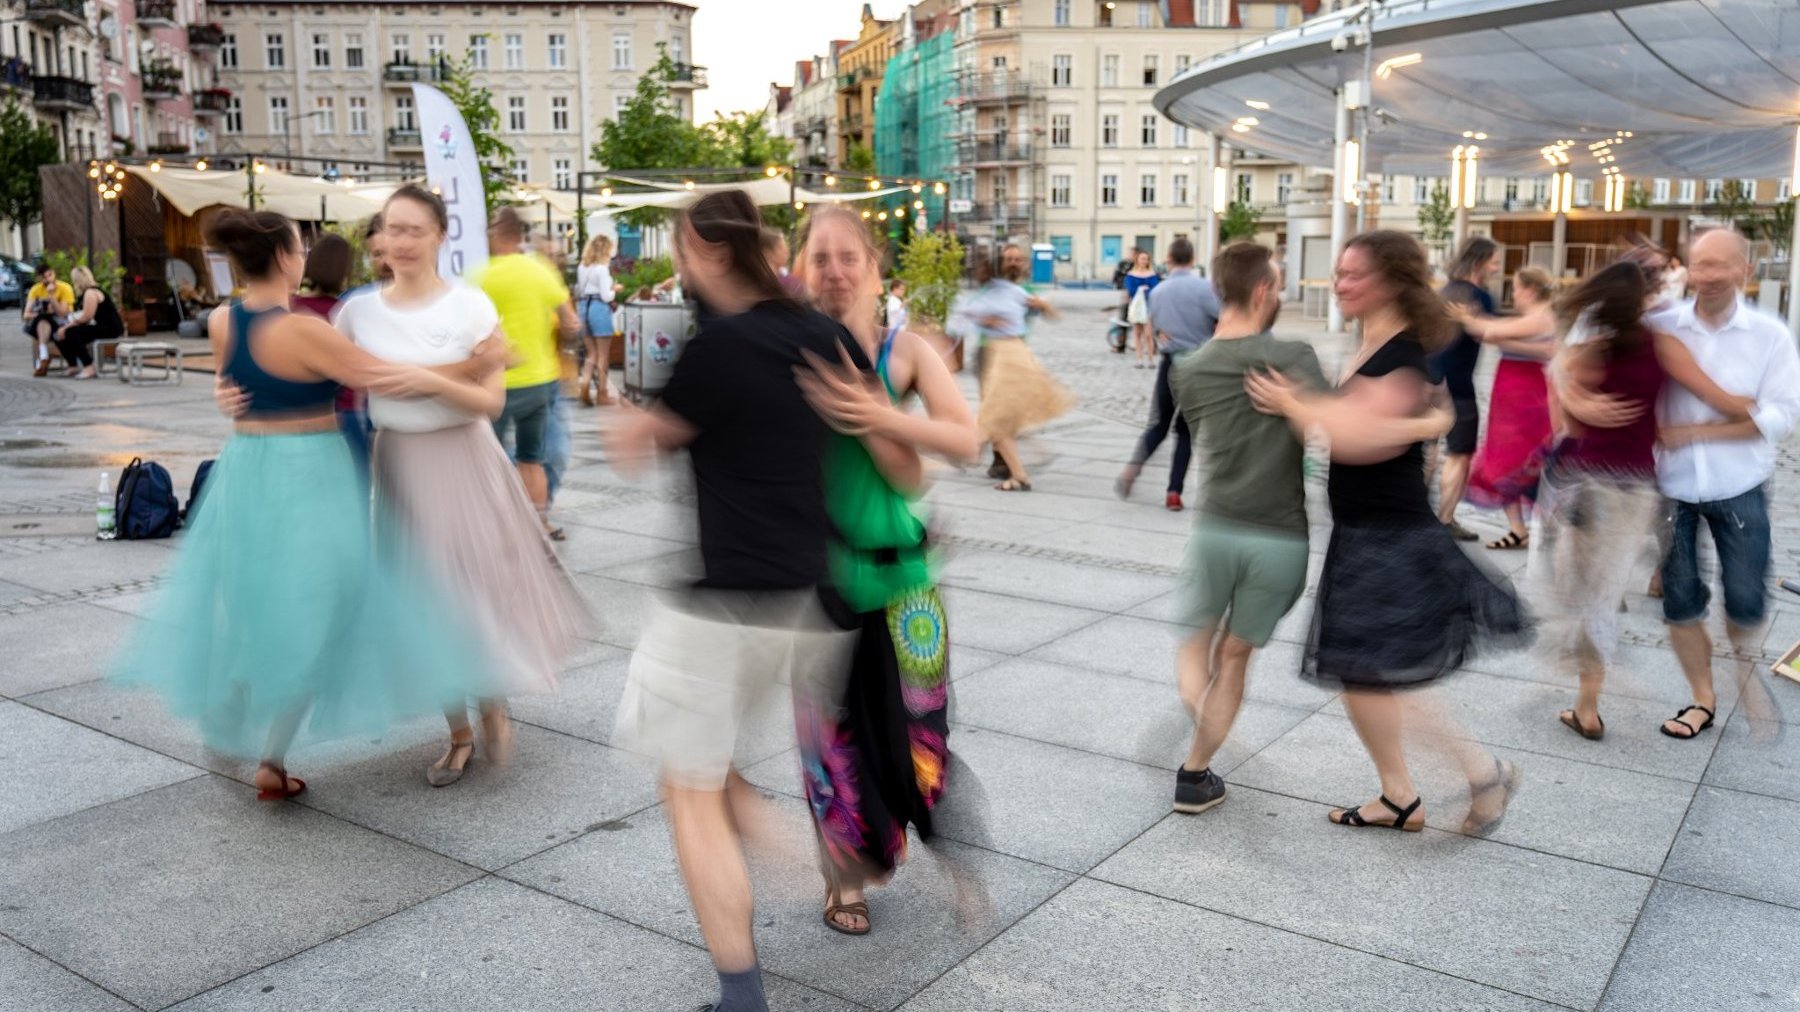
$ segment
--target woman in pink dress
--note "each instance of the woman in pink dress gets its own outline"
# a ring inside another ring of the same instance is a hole
[[[1552,304],[1553,288],[1549,275],[1538,267],[1525,267],[1515,276],[1514,297],[1517,315],[1498,319],[1471,314],[1465,306],[1453,305],[1451,311],[1465,330],[1483,343],[1498,346],[1502,356],[1492,384],[1486,437],[1473,462],[1465,498],[1479,507],[1504,509],[1510,532],[1486,545],[1488,549],[1505,550],[1525,548],[1529,539],[1526,512],[1533,500],[1551,433],[1546,365],[1556,348],[1556,321]]]

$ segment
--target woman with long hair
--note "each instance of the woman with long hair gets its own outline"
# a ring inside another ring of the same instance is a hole
[[[582,404],[589,406],[612,403],[608,385],[609,359],[615,324],[612,306],[623,286],[614,282],[609,268],[614,246],[610,236],[596,234],[589,241],[581,257],[575,292],[580,316],[585,328],[583,339],[585,357],[577,380]]]
[[[1149,295],[1161,279],[1154,266],[1151,252],[1139,249],[1135,254],[1132,267],[1123,277],[1127,307],[1126,318],[1132,329],[1134,349],[1134,368],[1155,368],[1158,350],[1149,311]]]
[[[1287,416],[1303,431],[1318,428],[1330,442],[1329,500],[1334,524],[1318,586],[1317,603],[1304,666],[1306,677],[1342,688],[1345,711],[1376,765],[1382,791],[1377,801],[1329,812],[1334,825],[1420,830],[1426,817],[1403,750],[1406,720],[1430,716],[1439,739],[1462,767],[1471,788],[1471,804],[1463,831],[1484,834],[1499,821],[1516,782],[1516,770],[1470,742],[1462,730],[1420,698],[1403,699],[1398,690],[1427,685],[1467,661],[1481,640],[1524,637],[1529,623],[1511,589],[1460,551],[1447,527],[1437,522],[1422,479],[1424,449],[1416,425],[1429,400],[1427,354],[1451,335],[1454,325],[1430,284],[1430,270],[1423,246],[1403,232],[1377,231],[1353,237],[1339,257],[1333,289],[1346,316],[1361,323],[1361,341],[1343,370],[1336,395],[1306,395],[1285,378],[1258,375],[1247,382],[1252,396],[1266,410]]]
[[[339,235],[327,233],[318,237],[307,254],[301,290],[293,299],[294,305],[322,318],[329,319],[346,290],[350,277],[354,252],[348,241]]]
[[[1558,713],[1560,722],[1588,740],[1601,740],[1606,732],[1597,703],[1617,640],[1617,615],[1644,536],[1651,529],[1659,503],[1654,454],[1658,437],[1655,406],[1669,380],[1681,384],[1731,421],[1747,418],[1753,401],[1726,393],[1701,370],[1686,345],[1671,335],[1652,331],[1644,322],[1648,308],[1662,297],[1653,271],[1627,258],[1600,270],[1567,296],[1558,307],[1565,327],[1582,321],[1581,338],[1564,346],[1555,363],[1559,413],[1565,436],[1544,476],[1543,546],[1534,555],[1534,575],[1545,585],[1551,610],[1545,620],[1546,640],[1559,668],[1572,671],[1579,684],[1576,706]]]
[[[1462,328],[1483,344],[1498,346],[1501,355],[1490,393],[1488,427],[1471,467],[1465,498],[1479,507],[1502,509],[1510,526],[1508,534],[1485,545],[1494,550],[1524,549],[1530,541],[1526,510],[1532,502],[1551,434],[1549,398],[1545,367],[1556,347],[1556,320],[1553,304],[1554,287],[1547,272],[1528,265],[1515,275],[1514,300],[1519,313],[1506,319],[1479,315],[1460,302],[1447,306]]]
[[[340,383],[401,395],[449,380],[416,367],[386,364],[351,344],[325,321],[288,311],[305,263],[295,223],[274,212],[226,211],[209,223],[208,244],[227,253],[245,286],[243,298],[208,319],[211,350],[242,401],[233,429],[206,483],[203,501],[155,609],[140,628],[115,677],[124,682],[151,685],[166,697],[173,713],[198,721],[209,748],[260,762],[253,779],[264,801],[290,797],[305,789],[305,782],[286,773],[286,754],[299,736],[322,739],[352,734],[380,734],[394,719],[438,709],[489,667],[482,645],[466,634],[454,609],[419,572],[370,551],[368,499],[332,413]]]
[[[512,732],[504,701],[509,694],[554,692],[556,676],[584,620],[584,605],[558,561],[536,513],[490,424],[505,402],[499,369],[488,369],[475,378],[374,392],[369,410],[377,431],[372,456],[379,545],[421,552],[418,562],[459,605],[495,662],[494,669],[464,689],[478,699],[487,751],[499,762],[510,756]],[[408,183],[388,198],[381,215],[393,280],[374,293],[344,303],[335,324],[358,345],[386,360],[426,366],[467,363],[485,340],[503,344],[495,305],[477,288],[440,277],[436,266],[448,223],[444,202],[428,190]],[[445,709],[451,739],[445,754],[427,770],[427,781],[436,788],[458,781],[475,751],[466,701],[460,697]]]
[[[125,326],[113,300],[97,283],[91,271],[85,266],[77,266],[71,271],[76,307],[74,315],[54,332],[54,339],[64,360],[70,364],[68,375],[80,379],[91,379],[97,377],[97,367],[90,347],[96,341],[121,339],[125,333]]]
[[[959,297],[951,311],[950,331],[965,335],[972,333],[979,336],[979,425],[1004,467],[1005,477],[994,488],[1006,492],[1029,492],[1033,487],[1018,450],[1017,437],[1068,412],[1076,398],[1044,369],[1026,346],[1027,318],[1033,312],[1055,313],[1047,302],[1027,292],[1019,283],[1024,272],[1022,258],[1008,258],[1002,250],[999,266],[989,256],[976,257],[971,271],[978,288]]]
[[[865,886],[886,881],[903,857],[908,824],[930,840],[933,810],[947,782],[948,626],[927,553],[925,524],[910,504],[923,487],[920,453],[933,453],[961,463],[974,461],[982,442],[975,419],[942,358],[926,340],[896,324],[881,326],[881,256],[865,222],[850,210],[826,204],[809,215],[800,239],[799,274],[818,308],[844,326],[875,365],[877,384],[835,362],[816,361],[799,379],[809,401],[839,432],[826,459],[825,498],[838,536],[831,553],[833,588],[855,614],[856,644],[842,700],[810,700],[796,709],[803,775],[819,836],[828,889],[823,921],[833,930],[858,936],[871,930]],[[908,413],[901,405],[915,396],[924,403],[924,416]]]

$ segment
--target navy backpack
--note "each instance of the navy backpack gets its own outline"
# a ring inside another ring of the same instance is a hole
[[[179,505],[169,473],[160,465],[134,458],[122,473],[115,499],[115,521],[118,540],[165,538],[171,536],[179,521]]]
[[[215,460],[209,459],[201,462],[196,471],[190,490],[190,494],[186,505],[182,511],[183,527],[193,519],[196,508],[200,501],[203,488]]]

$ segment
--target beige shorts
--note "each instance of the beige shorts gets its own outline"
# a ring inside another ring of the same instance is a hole
[[[835,698],[846,672],[855,634],[838,628],[826,615],[814,590],[798,591],[692,591],[654,601],[629,669],[617,716],[615,742],[623,748],[651,756],[659,762],[664,778],[674,785],[697,790],[722,790],[731,768],[739,727],[748,711],[783,686],[819,698]]]

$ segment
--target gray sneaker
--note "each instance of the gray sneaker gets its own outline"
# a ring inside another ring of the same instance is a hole
[[[1178,770],[1173,810],[1180,813],[1195,814],[1203,812],[1221,803],[1225,798],[1226,789],[1224,781],[1209,769],[1196,772],[1183,768]]]

